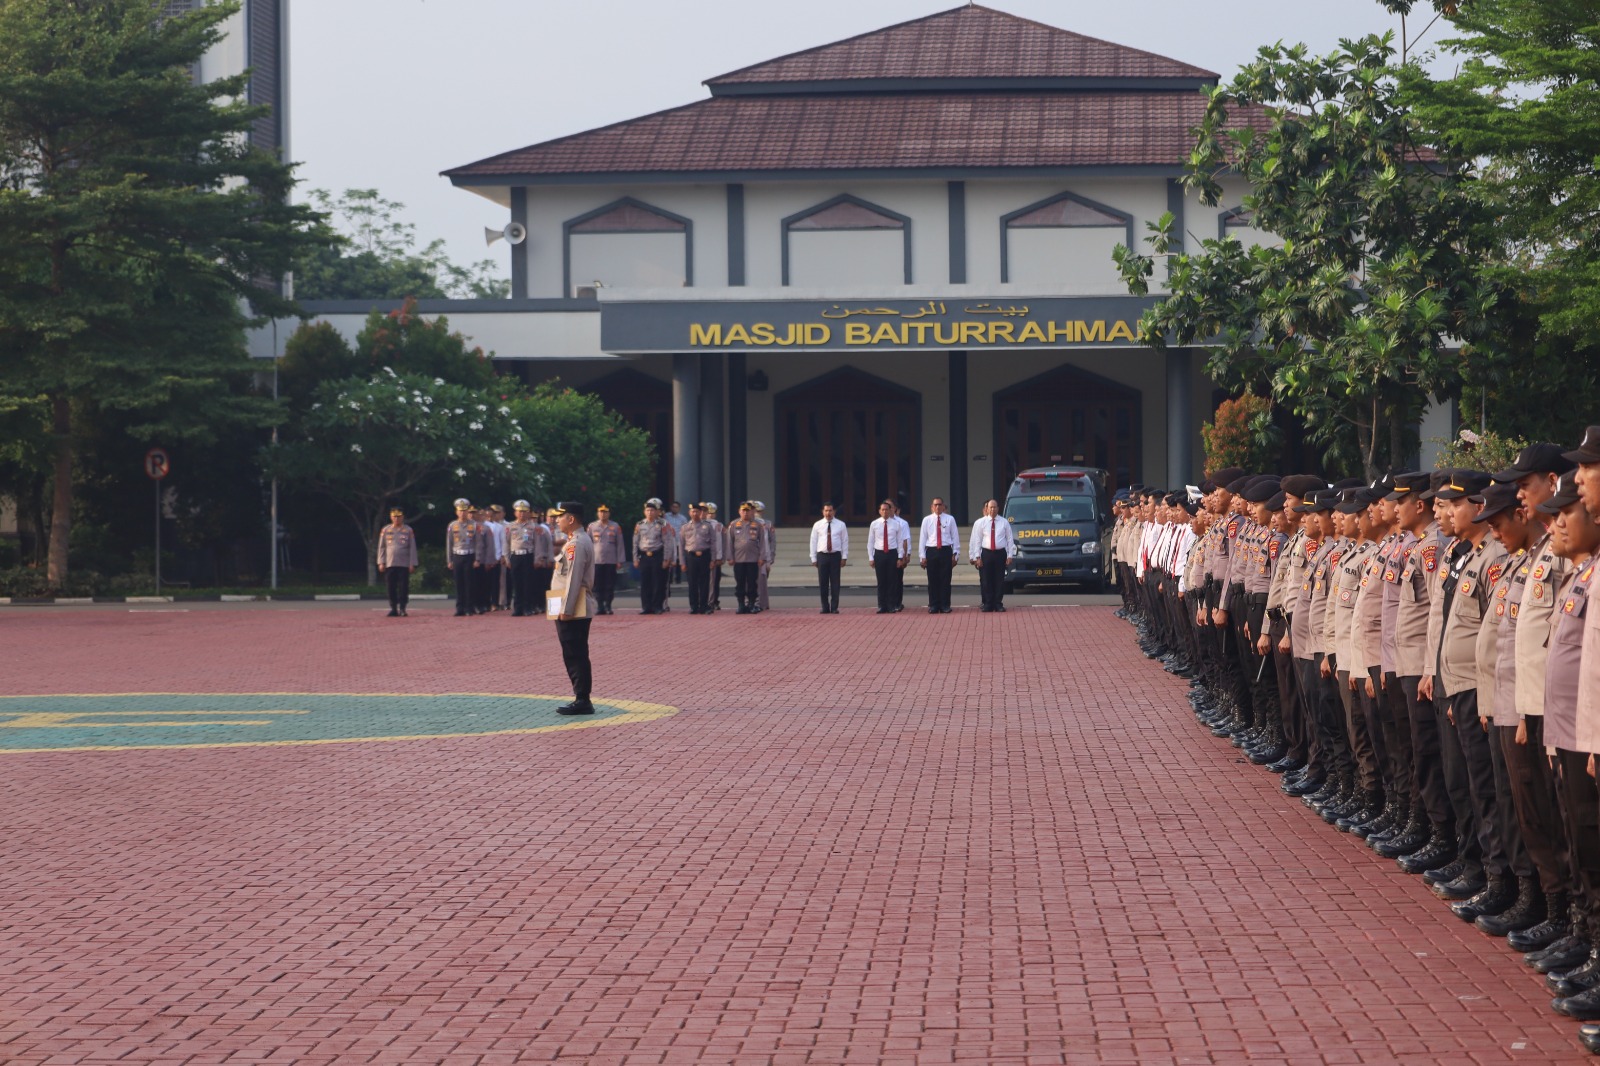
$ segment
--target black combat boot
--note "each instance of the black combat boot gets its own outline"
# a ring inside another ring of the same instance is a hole
[[[1461,901],[1470,900],[1488,887],[1488,880],[1480,865],[1474,863],[1468,865],[1461,874],[1451,881],[1434,883],[1431,888],[1435,895],[1447,901]]]
[[[1553,970],[1546,974],[1546,984],[1558,999],[1569,998],[1600,984],[1600,949],[1591,944],[1589,953],[1579,965],[1569,970]]]
[[[1571,926],[1568,916],[1568,900],[1565,893],[1550,893],[1545,898],[1545,920],[1533,926],[1522,930],[1510,930],[1507,935],[1508,945],[1514,950],[1525,953],[1541,952],[1570,933]]]
[[[1451,908],[1455,915],[1465,921],[1474,922],[1481,916],[1498,915],[1513,906],[1519,895],[1517,880],[1503,875],[1489,877],[1484,888],[1467,899],[1454,903]]]
[[[1540,892],[1536,878],[1528,877],[1517,879],[1517,892],[1514,902],[1506,909],[1496,914],[1480,913],[1473,922],[1480,930],[1492,936],[1505,936],[1514,931],[1529,929],[1546,920],[1547,916],[1545,896]]]
[[[1424,871],[1421,876],[1425,883],[1431,885],[1450,882],[1454,880],[1467,870],[1468,862],[1463,858],[1458,857],[1449,863],[1434,869]]]
[[[1432,826],[1414,811],[1411,818],[1402,826],[1382,840],[1374,841],[1369,837],[1369,845],[1379,855],[1386,858],[1404,858],[1424,849],[1433,839]]]
[[[1397,857],[1397,864],[1406,873],[1418,875],[1448,863],[1457,855],[1453,831],[1447,834],[1435,826],[1428,842],[1420,849]]]

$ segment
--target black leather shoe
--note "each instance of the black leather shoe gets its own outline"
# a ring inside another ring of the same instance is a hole
[[[1434,884],[1431,889],[1436,896],[1447,901],[1461,901],[1470,900],[1488,887],[1487,879],[1481,868],[1473,865],[1452,881]]]
[[[397,608],[392,608],[387,612],[387,617],[399,617],[399,612]]]
[[[1304,763],[1296,757],[1287,754],[1278,760],[1267,765],[1267,771],[1276,774],[1285,774],[1304,768]]]
[[[1484,888],[1470,898],[1453,904],[1451,910],[1460,919],[1474,923],[1481,916],[1498,915],[1511,907],[1517,897],[1516,881],[1502,876],[1489,878]]]
[[[1546,974],[1546,983],[1550,990],[1559,998],[1569,998],[1600,984],[1600,950],[1591,947],[1590,953],[1581,965],[1566,971],[1553,970]]]
[[[1379,821],[1382,816],[1382,809],[1375,796],[1369,796],[1366,803],[1354,813],[1339,819],[1335,824],[1340,831],[1364,835],[1367,827]]]
[[[1320,777],[1312,776],[1305,776],[1293,781],[1286,781],[1280,786],[1282,791],[1288,795],[1302,798],[1307,795],[1313,793],[1323,787],[1324,781]]]
[[[1455,842],[1435,833],[1421,849],[1398,857],[1397,864],[1406,873],[1418,875],[1449,862],[1455,855]],[[1400,842],[1396,841],[1384,846],[1386,850],[1393,847]]]
[[[1593,1054],[1600,1054],[1600,1025],[1590,1023],[1580,1026],[1579,1033],[1579,1043]]]
[[[1433,839],[1426,826],[1422,825],[1409,828],[1386,839],[1371,843],[1372,850],[1384,858],[1405,859],[1427,848]],[[1453,848],[1443,856],[1446,858],[1453,853]]]
[[[1480,913],[1473,922],[1480,930],[1492,936],[1503,937],[1514,931],[1531,928],[1545,920],[1545,897],[1539,891],[1535,878],[1517,878],[1515,899],[1508,907],[1496,913]]]
[[[588,700],[576,701],[557,707],[557,713],[564,715],[590,715],[595,713],[593,706]]]
[[[1571,935],[1562,938],[1541,952],[1532,953],[1524,959],[1535,971],[1546,975],[1564,973],[1580,965],[1588,958],[1591,948],[1587,941],[1577,936]]]
[[[1557,999],[1552,1002],[1552,1008],[1565,1016],[1584,1021],[1600,1020],[1600,987],[1592,987],[1584,991],[1566,999]]]
[[[1424,871],[1421,876],[1425,883],[1430,885],[1449,882],[1454,880],[1467,870],[1468,864],[1466,860],[1459,857],[1442,866]]]

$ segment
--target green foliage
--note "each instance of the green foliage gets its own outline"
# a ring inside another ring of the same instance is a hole
[[[536,386],[530,393],[508,400],[519,422],[526,427],[533,450],[541,458],[544,481],[539,495],[528,497],[532,503],[548,505],[560,500],[577,500],[587,505],[586,518],[592,520],[595,507],[607,502],[615,512],[627,514],[644,498],[655,462],[654,447],[648,435],[615,412],[606,409],[596,397],[548,382]]]
[[[399,503],[412,514],[438,512],[440,499],[450,499],[477,486],[504,485],[521,493],[537,493],[543,485],[536,455],[517,418],[495,393],[416,375],[402,375],[386,368],[368,380],[353,378],[322,383],[312,394],[312,402],[279,443],[263,452],[264,467],[291,486],[324,497],[351,518],[372,557],[376,536],[391,504]]]
[[[399,219],[406,205],[382,198],[376,189],[348,189],[338,196],[317,188],[308,195],[317,208],[331,216],[339,233],[337,244],[308,250],[295,264],[296,293],[300,299],[506,298],[510,293],[510,281],[499,276],[499,266],[488,259],[463,267],[449,260],[441,238],[418,250],[414,225]]]
[[[407,300],[400,309],[386,313],[372,311],[357,339],[357,351],[361,360],[371,372],[388,366],[398,372],[440,377],[449,382],[476,388],[488,388],[498,383],[490,356],[480,348],[468,348],[462,335],[451,332],[447,317],[424,318],[415,312],[415,301]]]
[[[1522,449],[1528,446],[1529,441],[1512,437],[1504,437],[1493,432],[1484,432],[1462,429],[1456,438],[1434,438],[1429,441],[1441,446],[1435,464],[1436,469],[1456,468],[1495,472],[1511,466]]]
[[[1272,403],[1269,399],[1248,393],[1225,401],[1218,405],[1213,421],[1203,424],[1201,431],[1206,459],[1205,470],[1217,470],[1235,466],[1252,471],[1266,471],[1272,468],[1283,447],[1282,432],[1272,422]]]
[[[1240,172],[1252,187],[1244,202],[1256,227],[1282,237],[1282,246],[1245,249],[1233,240],[1207,240],[1188,254],[1176,253],[1171,215],[1152,225],[1151,256],[1120,248],[1114,256],[1131,292],[1146,293],[1158,257],[1167,260],[1169,296],[1141,320],[1141,340],[1154,347],[1211,340],[1209,371],[1224,386],[1265,390],[1303,420],[1333,466],[1360,465],[1370,474],[1403,459],[1404,429],[1418,420],[1428,396],[1454,396],[1462,386],[1465,366],[1487,366],[1496,352],[1494,320],[1503,293],[1477,269],[1491,247],[1483,211],[1458,171],[1429,159],[1417,149],[1417,131],[1398,96],[1399,67],[1390,35],[1347,41],[1327,57],[1310,57],[1304,47],[1268,46],[1228,84],[1212,89],[1184,182],[1209,206],[1219,204],[1223,172]],[[1469,346],[1466,360],[1444,347],[1451,337]],[[1265,117],[1265,134],[1234,118]]]
[[[98,0],[93,4],[38,0],[0,0],[0,229],[0,396],[44,403],[51,427],[49,577],[59,588],[67,585],[75,467],[84,421],[115,410],[130,413],[127,448],[158,435],[201,442],[271,424],[275,411],[243,384],[249,378],[241,300],[263,313],[287,314],[291,306],[256,283],[285,273],[296,254],[324,240],[312,209],[288,203],[291,169],[249,145],[246,134],[263,110],[247,105],[243,75],[196,85],[189,70],[221,36],[220,25],[239,8],[230,0],[167,19],[161,0]]]

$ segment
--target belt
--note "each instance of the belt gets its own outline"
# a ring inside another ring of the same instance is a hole
[[[453,554],[465,556],[466,555],[474,555],[475,553],[471,551],[466,551],[457,549],[453,551]]]
[[[691,553],[696,557],[700,557],[706,554],[705,550],[696,550]]]
[[[1268,598],[1269,593],[1252,593],[1248,595],[1248,602],[1252,605],[1258,605],[1265,604]]]
[[[641,554],[646,557],[654,557],[656,553],[655,551],[642,551]]]
[[[513,551],[511,554],[521,556],[530,555],[534,553],[530,550],[524,550],[520,551]]]

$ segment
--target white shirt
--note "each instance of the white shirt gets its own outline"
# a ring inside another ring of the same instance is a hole
[[[492,520],[488,523],[493,532],[496,548],[496,555],[501,558],[506,557],[507,541],[507,531],[505,522]]]
[[[923,519],[919,539],[919,560],[925,561],[927,549],[936,547],[936,541],[942,540],[942,547],[953,549],[959,548],[959,531],[954,517],[947,512],[939,515],[930,514]],[[941,530],[936,537],[936,529]]]
[[[970,535],[969,554],[970,561],[978,561],[981,557],[981,550],[991,547],[990,528],[994,526],[994,547],[1007,553],[1008,558],[1016,556],[1016,544],[1011,524],[1002,516],[990,517],[986,515],[975,521]]]
[[[819,552],[826,550],[828,532],[830,525],[829,520],[823,519],[816,522],[811,531],[809,553],[811,562],[816,563]],[[846,528],[843,522],[836,518],[831,521],[833,551],[841,553],[841,560],[848,559],[848,538]]]
[[[874,559],[876,554],[884,551],[884,541],[886,528],[890,553],[901,559],[909,555],[909,528],[901,529],[905,525],[898,517],[892,516],[887,519],[881,517],[873,521],[869,527],[868,546],[868,559],[869,563]]]

